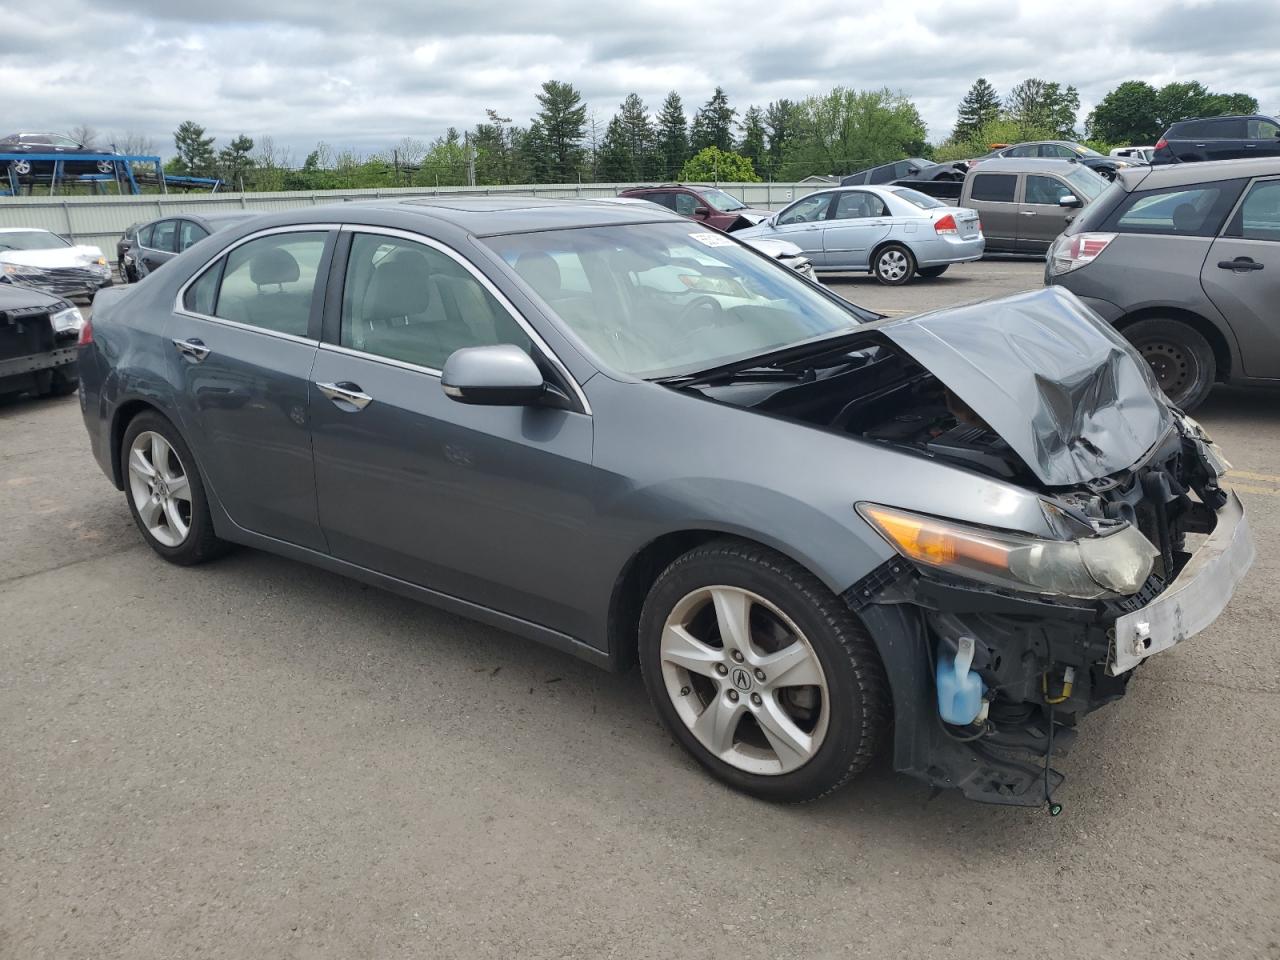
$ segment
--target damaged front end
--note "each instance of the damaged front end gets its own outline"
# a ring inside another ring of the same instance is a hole
[[[1221,612],[1254,556],[1241,501],[1221,483],[1227,464],[1196,423],[1166,404],[1141,356],[1073,297],[1057,288],[912,318],[867,324],[865,340],[825,356],[787,359],[791,384],[729,379],[703,387],[706,396],[851,436],[928,463],[979,473],[994,480],[989,503],[957,502],[943,480],[928,498],[907,502],[859,500],[853,508],[897,553],[843,594],[875,638],[894,693],[895,768],[981,801],[1032,806],[1044,803],[1063,777],[1051,768],[1051,757],[1070,748],[1080,717],[1124,695],[1135,665],[1206,628]],[[1037,498],[1042,516],[1032,523],[1001,510],[1002,490]]]

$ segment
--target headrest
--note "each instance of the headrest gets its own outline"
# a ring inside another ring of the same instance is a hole
[[[285,250],[278,248],[270,248],[255,255],[250,262],[250,279],[257,286],[296,282],[300,276],[299,266],[295,258]]]
[[[561,285],[561,275],[559,267],[554,258],[544,251],[528,251],[519,255],[514,265],[516,272],[543,297],[559,292]]]
[[[363,312],[366,320],[380,321],[417,315],[426,311],[430,298],[430,266],[425,254],[410,250],[402,250],[393,254],[376,267],[367,289]]]

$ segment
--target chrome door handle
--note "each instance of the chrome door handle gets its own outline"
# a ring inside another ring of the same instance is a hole
[[[202,362],[212,351],[198,338],[180,339],[174,338],[172,342],[179,352],[185,357],[195,362]]]
[[[1036,216],[1038,212],[1034,211],[1019,211],[1020,215],[1025,216]]]
[[[346,412],[357,412],[364,409],[374,398],[370,395],[363,392],[358,385],[347,381],[335,383],[316,382],[317,388],[338,407]],[[343,405],[348,405],[354,409],[349,410]]]

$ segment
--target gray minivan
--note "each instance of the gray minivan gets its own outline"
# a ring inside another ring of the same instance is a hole
[[[979,211],[987,252],[1043,254],[1076,214],[1105,190],[1109,182],[1087,167],[1069,160],[1021,158],[1013,159],[998,158],[984,161],[966,175],[959,206]]]
[[[1280,384],[1280,327],[1275,320],[1280,288],[1280,157],[1261,158],[1133,168],[1122,172],[1116,182],[1068,227],[1048,253],[1045,283],[1067,287],[1124,334],[1149,361],[1165,394],[1186,411],[1202,403],[1215,382]]]

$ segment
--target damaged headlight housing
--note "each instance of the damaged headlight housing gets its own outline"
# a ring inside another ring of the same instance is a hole
[[[63,308],[51,314],[50,319],[55,333],[72,332],[78,332],[83,325],[83,319],[79,310],[70,304],[66,304]]]
[[[1051,540],[1011,531],[985,529],[869,503],[856,505],[860,514],[902,555],[918,564],[1007,589],[1090,600],[1131,595],[1139,591],[1149,576],[1158,551],[1135,527],[1126,524],[1107,535],[1068,540]]]

